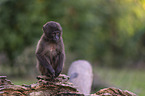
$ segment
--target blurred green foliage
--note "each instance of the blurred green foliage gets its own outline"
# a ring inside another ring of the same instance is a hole
[[[144,28],[145,22],[145,0],[76,0],[78,1],[70,0],[1,0],[0,3],[0,47],[0,52],[5,52],[12,63],[11,64],[13,67],[14,63],[14,59],[28,46],[36,44],[42,33],[42,25],[49,21],[54,21],[58,22],[62,25],[63,29],[63,36],[67,58],[69,63],[75,59],[85,59],[90,61],[95,64],[99,64],[103,66],[120,67],[124,66],[126,64],[133,66],[139,61],[145,57],[145,26]]]
[[[94,79],[95,83],[94,83],[92,88],[93,92],[91,93],[94,93],[98,91],[99,89],[100,91],[100,86],[98,89],[98,84],[94,84],[98,81],[98,77],[100,80],[101,78],[102,86],[101,88],[108,87],[114,87],[122,89],[125,89],[134,93],[138,95],[139,96],[144,96],[145,92],[144,90],[145,88],[145,84],[144,82],[145,78],[144,73],[145,75],[145,70],[134,70],[136,69],[132,70],[124,69],[121,70],[109,68],[99,68],[101,67],[95,68],[94,66],[94,72],[98,74],[94,74],[94,77],[97,77],[95,78]],[[108,85],[104,83],[109,83]],[[100,82],[97,83],[101,84]]]

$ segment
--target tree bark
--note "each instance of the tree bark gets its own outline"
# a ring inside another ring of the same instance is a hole
[[[37,77],[38,81],[37,83],[28,85],[22,84],[24,85],[14,85],[11,81],[6,79],[6,76],[0,76],[0,96],[84,96],[86,95],[79,92],[78,92],[74,85],[68,81],[69,79],[69,77],[63,74],[60,74],[60,76],[53,80],[52,81],[49,77],[43,76],[39,76]],[[124,91],[120,89],[110,87],[112,88],[106,88],[102,89],[94,94],[90,94],[90,96],[115,96],[137,96],[137,95],[131,92],[126,90]]]
[[[39,76],[37,77],[38,81],[36,84],[27,85],[23,84],[25,85],[15,85],[10,82],[10,80],[8,80],[7,81],[6,76],[0,76],[0,96],[10,96],[8,95],[17,96],[52,96],[61,95],[59,96],[68,95],[66,96],[73,95],[77,95],[84,96],[83,94],[79,93],[75,87],[74,87],[72,83],[68,82],[69,78],[69,77],[63,74],[60,75],[60,76],[53,80],[52,81],[49,77],[43,76]]]

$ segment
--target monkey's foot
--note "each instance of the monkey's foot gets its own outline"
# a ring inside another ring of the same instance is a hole
[[[50,76],[41,75],[36,77],[38,80],[44,80],[48,81],[52,79],[51,78]]]
[[[70,77],[63,74],[60,74],[59,76],[53,79],[51,77],[45,76],[39,75],[41,76],[37,76],[37,78],[39,82],[40,83],[46,85],[53,84],[56,83],[54,84],[58,84],[62,83],[60,84],[67,82],[68,82],[69,78]]]

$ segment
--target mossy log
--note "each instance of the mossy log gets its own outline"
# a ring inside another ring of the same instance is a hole
[[[83,94],[79,93],[75,87],[74,87],[72,83],[68,82],[69,78],[68,76],[61,74],[59,77],[53,80],[52,80],[49,78],[45,76],[39,76],[37,77],[38,81],[37,83],[29,85],[15,85],[10,82],[10,80],[8,80],[7,81],[6,76],[0,76],[0,96],[10,96],[8,95],[17,96],[49,96],[62,95],[60,96],[65,95],[81,95],[83,96]]]
[[[11,81],[6,79],[6,76],[0,76],[0,96],[86,96],[78,91],[74,85],[68,81],[69,79],[69,77],[63,74],[60,74],[60,76],[53,80],[45,76],[39,76],[37,77],[38,81],[37,83],[29,85],[24,85],[26,84],[20,85],[14,85]],[[115,96],[113,95],[120,96],[135,96],[137,95],[127,90],[123,91],[117,88],[104,88],[106,89],[102,89],[94,94],[90,94],[90,96]]]

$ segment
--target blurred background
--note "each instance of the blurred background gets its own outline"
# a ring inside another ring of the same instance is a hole
[[[145,0],[76,0],[78,1],[70,0],[0,0],[0,75],[6,75],[13,83],[18,84],[30,84],[36,81],[35,77],[39,74],[36,69],[36,62],[35,51],[37,43],[42,34],[42,27],[46,22],[51,21],[55,21],[60,23],[63,29],[63,38],[65,46],[66,60],[64,69],[63,73],[67,74],[68,69],[70,65],[73,61],[81,59],[87,60],[93,65],[94,80],[92,88],[92,93],[97,92],[100,88],[109,87],[115,87],[131,91],[139,95],[145,94],[145,53]]]

